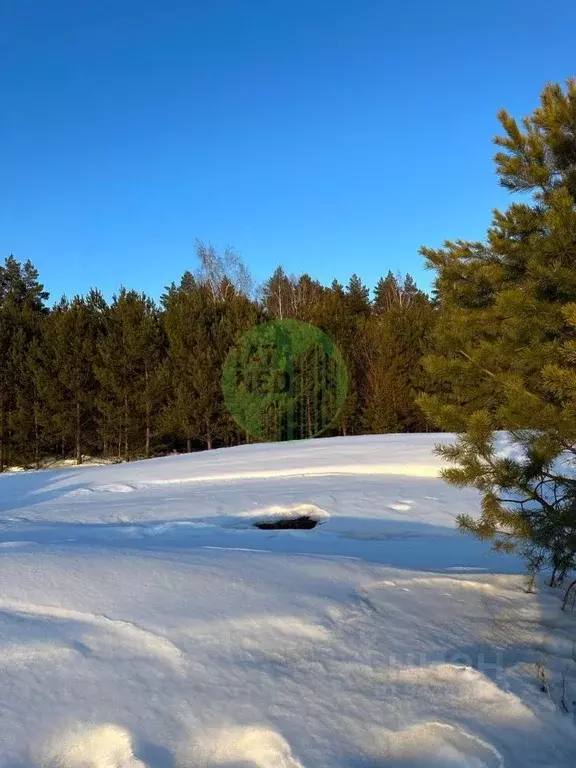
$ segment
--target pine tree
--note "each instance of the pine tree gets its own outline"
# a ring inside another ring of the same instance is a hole
[[[282,319],[294,316],[294,307],[292,299],[294,288],[294,279],[287,276],[281,266],[277,268],[269,279],[264,285],[262,293],[262,302],[268,316],[272,318]]]
[[[318,310],[325,290],[319,282],[313,279],[307,274],[303,274],[297,280],[292,279],[293,285],[291,302],[292,306],[291,312],[293,317],[304,322],[315,323],[318,315]]]
[[[28,417],[36,410],[35,390],[31,383],[26,365],[29,348],[41,335],[41,322],[46,310],[44,304],[48,296],[38,279],[38,272],[29,261],[22,264],[11,255],[0,268],[0,472],[11,463],[17,461],[28,463],[36,451],[34,420]]]
[[[314,306],[310,320],[327,334],[337,346],[344,359],[348,374],[348,393],[345,403],[339,412],[331,433],[344,435],[353,434],[357,431],[359,419],[358,415],[359,403],[356,363],[358,347],[358,329],[362,314],[360,316],[351,311],[351,307],[346,290],[336,279],[328,290],[319,286],[315,299]],[[362,285],[362,296],[365,290]]]
[[[398,432],[419,432],[427,429],[427,422],[421,410],[416,403],[416,394],[424,385],[422,362],[424,354],[428,351],[434,319],[432,307],[426,295],[419,290],[410,276],[396,278],[390,272],[385,280],[381,280],[377,286],[374,307],[374,315],[364,324],[360,338],[366,382],[363,403],[363,427],[365,431],[375,433]]]
[[[442,448],[439,453],[454,465],[443,473],[448,482],[477,487],[483,494],[482,514],[479,520],[463,517],[460,526],[504,549],[521,547],[532,569],[551,564],[554,578],[564,576],[573,565],[576,552],[576,482],[560,456],[574,456],[576,440],[576,122],[576,81],[570,80],[565,90],[553,84],[543,90],[540,106],[519,125],[505,110],[498,116],[505,132],[495,140],[500,149],[495,159],[501,185],[523,197],[504,212],[496,211],[486,243],[447,242],[441,251],[423,250],[430,266],[437,270],[436,286],[440,313],[436,336],[436,354],[426,361],[440,392],[420,400],[431,418],[447,429],[463,431],[456,445]],[[508,430],[512,446],[501,452],[495,428]]]
[[[184,441],[189,452],[195,444],[209,449],[218,444],[230,444],[237,431],[223,404],[221,388],[221,372],[228,352],[239,335],[257,322],[259,315],[256,305],[245,295],[239,292],[227,278],[222,278],[222,285],[203,282],[201,276],[193,282],[183,281],[179,288],[172,286],[163,297],[163,320],[168,342],[168,359],[165,376],[169,384],[168,401],[162,416],[163,429]]]
[[[398,281],[390,270],[385,278],[380,278],[375,287],[374,296],[373,309],[375,314],[380,315],[387,311],[396,304],[400,288]]]
[[[369,289],[365,286],[357,275],[353,274],[349,281],[345,291],[346,303],[349,311],[352,315],[359,316],[368,316],[370,313],[370,298]]]
[[[418,314],[407,313],[420,294],[409,278],[400,282],[390,276],[393,286],[387,305],[402,311],[398,321],[371,326],[376,309],[371,306],[367,289],[355,274],[345,288],[335,280],[328,289],[308,275],[288,276],[279,267],[264,287],[260,302],[243,261],[231,249],[221,253],[199,241],[197,245],[198,269],[184,273],[180,285],[170,284],[162,298],[161,311],[145,296],[123,288],[108,307],[99,291],[61,301],[48,311],[45,306],[47,296],[31,263],[21,264],[11,256],[0,270],[0,470],[13,463],[40,466],[44,458],[74,456],[78,464],[86,454],[132,458],[172,449],[213,447],[243,442],[249,438],[226,411],[221,393],[221,372],[225,358],[240,334],[266,318],[294,318],[317,326],[333,339],[347,363],[349,397],[341,408],[341,391],[326,385],[332,375],[325,349],[309,348],[294,364],[298,406],[291,422],[280,407],[266,415],[269,439],[315,435],[330,421],[329,434],[349,434],[386,429],[417,429],[422,422],[413,417],[411,394],[416,385],[412,373],[421,352],[413,340],[422,331]],[[389,356],[365,357],[367,347],[383,345]],[[394,405],[387,415],[378,397]],[[319,384],[318,369],[327,374]]]
[[[147,295],[121,289],[106,312],[105,332],[98,345],[98,360],[95,369],[100,386],[98,401],[100,413],[100,430],[106,446],[117,445],[117,454],[128,460],[135,455],[150,456],[155,420],[160,407],[159,398],[161,390],[159,381],[164,345],[164,338],[159,315],[154,303]]]
[[[58,443],[61,455],[72,452],[77,463],[81,464],[83,455],[96,453],[99,449],[97,431],[97,410],[95,404],[98,388],[98,384],[94,371],[98,342],[102,335],[105,303],[98,291],[92,291],[87,298],[76,296],[70,302],[64,298],[53,309],[45,323],[43,342],[33,361],[33,379],[44,407],[39,415],[39,422],[45,435],[51,439],[53,444]]]
[[[29,330],[22,324],[15,327],[12,337],[12,350],[11,361],[16,383],[14,391],[13,410],[10,416],[10,421],[13,458],[20,464],[26,467],[32,465],[39,469],[44,446],[41,418],[45,410],[40,395],[36,386],[34,365],[41,343],[41,322],[35,324],[34,333],[30,337]]]

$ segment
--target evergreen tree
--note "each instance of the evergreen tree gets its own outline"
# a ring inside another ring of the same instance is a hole
[[[344,287],[337,281],[333,281],[330,288],[324,287],[307,276],[302,276],[297,285],[301,297],[305,297],[307,301],[301,301],[298,319],[311,323],[321,329],[335,342],[344,358],[348,372],[348,396],[331,431],[324,432],[324,434],[347,434],[353,431],[357,407],[356,389],[351,360],[351,356],[354,340],[354,329],[358,320],[349,310]]]
[[[384,313],[397,303],[398,294],[400,289],[396,278],[390,270],[385,278],[381,277],[376,285],[374,295],[373,309],[375,314],[380,315]]]
[[[100,429],[105,446],[117,445],[117,454],[127,459],[135,455],[149,456],[156,418],[160,407],[159,400],[160,387],[159,383],[160,369],[164,346],[164,338],[158,312],[154,302],[144,294],[122,289],[107,310],[105,321],[105,332],[98,345],[98,362],[95,368],[100,387],[98,402],[100,413]]]
[[[163,318],[169,346],[166,376],[171,385],[168,401],[162,417],[164,429],[184,440],[188,451],[196,444],[211,449],[216,443],[223,444],[231,442],[235,430],[222,402],[221,373],[226,356],[238,336],[256,322],[259,314],[256,305],[239,292],[224,278],[224,285],[214,285],[199,281],[182,283],[179,288],[172,287],[163,298],[164,313]]]
[[[5,260],[4,266],[0,268],[0,302],[3,307],[10,307],[15,310],[25,312],[29,311],[41,313],[45,310],[45,303],[49,296],[44,287],[39,281],[39,273],[29,260],[22,264],[12,255]]]
[[[419,290],[410,276],[395,278],[390,272],[386,279],[380,281],[377,287],[373,317],[366,321],[360,335],[366,383],[363,401],[363,427],[365,431],[376,433],[397,432],[417,432],[427,430],[427,422],[421,410],[416,403],[416,395],[424,386],[422,360],[429,347],[434,318],[432,307],[426,295]]]
[[[273,274],[264,285],[262,293],[262,302],[268,316],[272,318],[282,319],[294,316],[293,294],[294,290],[294,279],[287,276],[281,266],[275,270]]]
[[[79,463],[86,454],[131,458],[183,447],[190,449],[236,444],[250,437],[234,423],[223,404],[220,379],[223,362],[238,336],[258,321],[270,318],[294,318],[318,326],[334,340],[347,363],[349,395],[344,405],[328,385],[332,375],[320,349],[310,349],[293,363],[299,406],[289,425],[282,410],[266,415],[270,440],[291,434],[299,438],[318,433],[338,404],[338,417],[332,421],[329,434],[349,434],[386,429],[418,429],[422,423],[412,413],[413,361],[420,353],[412,338],[422,332],[418,316],[406,312],[420,294],[410,280],[394,282],[389,303],[402,313],[397,322],[385,322],[370,303],[367,289],[355,275],[345,288],[335,280],[328,289],[306,274],[291,278],[279,267],[265,285],[259,302],[254,297],[253,283],[243,263],[233,251],[220,253],[198,241],[199,269],[184,273],[179,285],[171,284],[163,295],[161,311],[145,296],[123,288],[108,307],[98,290],[71,300],[63,299],[49,311],[44,306],[47,296],[31,263],[20,264],[11,256],[0,270],[0,469],[12,463],[40,466],[43,458],[74,456]],[[395,404],[388,416],[380,400]],[[317,370],[327,373],[320,385]],[[375,316],[382,322],[371,326]]]
[[[293,364],[293,394],[295,406],[293,417],[292,433],[288,439],[299,439],[310,438],[325,432],[326,428],[336,415],[337,387],[337,362],[319,342],[311,345],[303,352],[296,357]]]
[[[44,303],[48,296],[38,279],[38,272],[29,261],[22,264],[11,255],[0,268],[0,472],[11,463],[19,461],[28,463],[37,450],[34,420],[28,417],[37,410],[35,389],[31,384],[26,363],[30,347],[41,334],[41,322],[45,312]]]
[[[307,274],[303,274],[297,280],[293,280],[292,301],[292,316],[304,322],[315,323],[318,316],[319,309],[325,289],[318,281],[314,280]]]
[[[12,449],[12,455],[16,462],[26,467],[32,465],[39,468],[45,444],[41,421],[45,410],[35,382],[35,364],[41,344],[41,320],[37,325],[31,338],[22,323],[15,327],[12,337],[12,369],[15,376],[16,384],[14,393],[13,408],[10,418]]]
[[[45,407],[39,417],[44,433],[60,443],[60,455],[66,455],[71,449],[77,464],[81,464],[83,454],[98,452],[96,411],[97,381],[94,372],[94,366],[98,341],[103,331],[104,300],[98,292],[94,291],[86,298],[77,296],[69,303],[64,297],[53,310],[45,322],[43,344],[36,356],[33,379]]]
[[[441,251],[423,250],[430,266],[437,270],[436,286],[440,313],[436,336],[436,354],[426,361],[437,382],[439,393],[420,399],[429,416],[446,428],[464,432],[456,444],[439,450],[454,465],[443,473],[447,480],[458,485],[473,485],[484,494],[481,519],[460,518],[461,527],[503,548],[522,547],[532,568],[549,563],[561,578],[573,565],[576,549],[576,484],[560,455],[573,455],[576,442],[576,374],[575,370],[576,236],[576,81],[571,80],[565,90],[554,84],[543,89],[540,106],[519,124],[503,110],[499,116],[505,133],[495,140],[501,148],[495,159],[501,185],[524,196],[503,212],[496,211],[486,243],[448,242]],[[508,430],[513,447],[501,452],[495,428]]]
[[[354,316],[368,316],[370,313],[370,298],[369,289],[365,286],[357,275],[353,274],[348,283],[345,293],[347,307],[349,312]]]

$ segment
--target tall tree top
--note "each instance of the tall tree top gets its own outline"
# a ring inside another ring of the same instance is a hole
[[[390,270],[385,278],[380,278],[375,288],[374,303],[373,302],[374,311],[377,315],[381,315],[395,307],[399,309],[406,309],[414,305],[416,301],[427,304],[428,300],[424,293],[420,291],[410,274],[394,276]]]
[[[396,277],[389,271],[385,279],[381,277],[375,287],[374,300],[374,309],[377,314],[382,314],[388,310],[396,303],[399,287]]]
[[[49,294],[44,290],[44,286],[38,280],[39,274],[31,262],[27,261],[23,264],[17,261],[11,254],[5,261],[4,266],[0,266],[0,305],[11,305],[20,311],[26,307],[35,310],[43,310],[45,301],[49,298]]]
[[[576,221],[576,80],[569,80],[565,89],[558,85],[547,85],[542,92],[540,106],[519,123],[504,110],[498,114],[505,133],[494,140],[501,149],[495,156],[496,169],[502,185],[512,191],[525,194],[523,200],[512,203],[505,212],[496,211],[485,243],[460,241],[446,242],[442,250],[421,249],[429,265],[438,270],[436,288],[441,304],[452,303],[463,308],[483,310],[492,307],[499,300],[505,317],[505,305],[513,301],[525,303],[527,316],[534,315],[533,301],[555,302],[559,304],[576,299],[575,243]]]
[[[495,137],[495,143],[505,150],[496,154],[495,159],[501,185],[513,191],[534,191],[539,199],[560,187],[565,187],[576,200],[576,78],[568,79],[565,90],[558,84],[548,84],[542,92],[539,107],[530,115],[523,119],[520,127],[515,119],[505,110],[500,111],[498,116],[506,134]]]
[[[349,280],[346,290],[346,299],[349,310],[352,314],[365,315],[370,313],[370,302],[369,289],[363,283],[357,274],[353,274]]]

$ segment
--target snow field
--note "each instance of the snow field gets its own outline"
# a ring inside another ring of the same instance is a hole
[[[526,596],[521,565],[514,557],[498,556],[454,529],[457,512],[477,510],[476,494],[447,487],[436,476],[440,465],[430,452],[437,435],[334,439],[241,448],[120,465],[0,476],[0,765],[6,768],[219,768],[571,768],[576,762],[576,731],[572,718],[559,712],[562,679],[573,690],[575,617],[559,612],[559,593],[544,589]],[[253,522],[303,515],[320,522],[312,531],[259,531]],[[544,669],[549,692],[542,692],[538,669]]]

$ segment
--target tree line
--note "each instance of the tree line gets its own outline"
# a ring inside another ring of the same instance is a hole
[[[190,451],[241,444],[252,439],[230,416],[222,399],[221,374],[224,361],[237,339],[251,327],[267,320],[293,318],[319,327],[339,348],[348,370],[348,397],[325,435],[423,431],[431,426],[415,401],[418,391],[435,391],[421,361],[429,350],[436,317],[435,303],[408,277],[388,274],[377,283],[373,295],[355,274],[345,286],[335,281],[328,287],[306,275],[289,276],[280,266],[257,291],[245,265],[234,251],[217,252],[213,247],[197,242],[197,268],[166,288],[159,302],[142,293],[123,288],[108,303],[99,290],[61,300],[51,307],[35,266],[10,256],[0,268],[0,472],[12,466],[39,467],[48,459],[95,457],[128,460],[178,451]],[[297,436],[308,437],[305,424]]]

